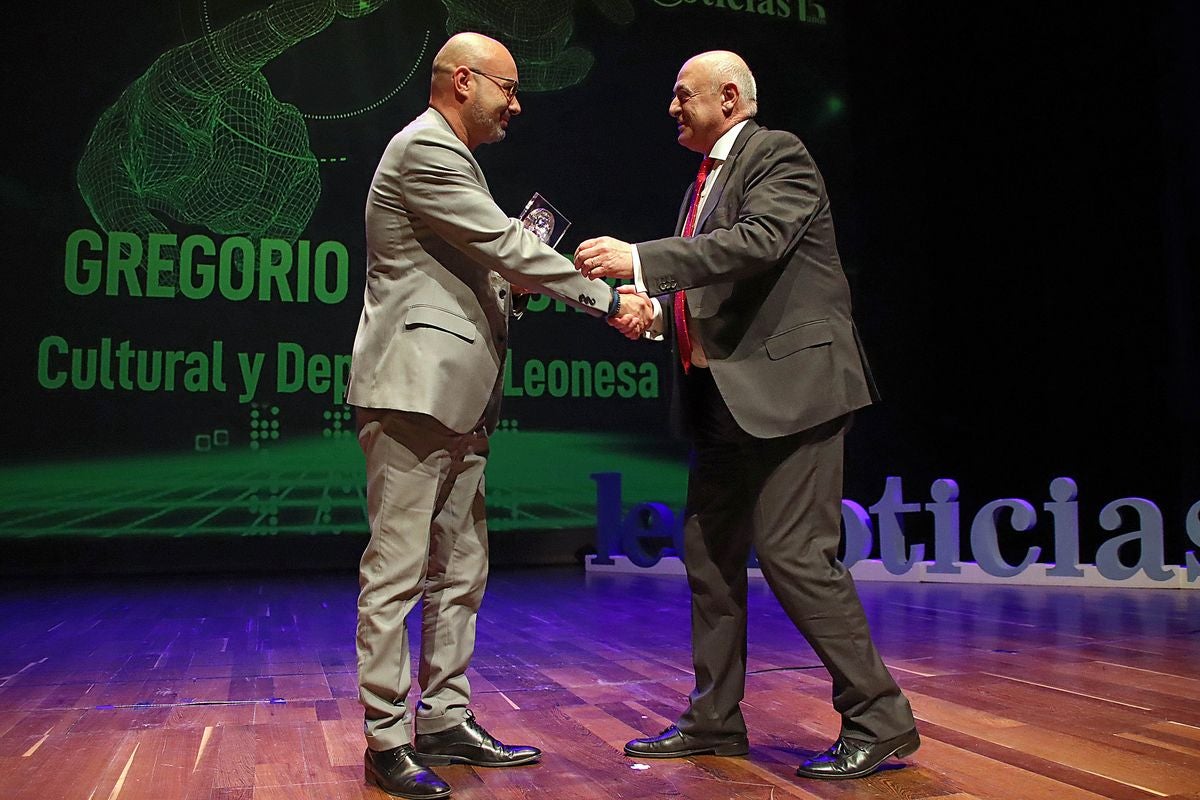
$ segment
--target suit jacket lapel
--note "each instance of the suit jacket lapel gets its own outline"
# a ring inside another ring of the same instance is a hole
[[[682,204],[680,208],[676,227],[675,228],[675,236],[680,236],[684,227],[688,210],[690,206],[691,197],[695,187],[693,182],[688,188],[685,193]]]
[[[751,119],[739,133],[727,158],[723,163],[719,173],[716,177],[716,182],[710,190],[706,203],[696,224],[696,231],[700,232],[704,227],[707,220],[718,204],[731,173],[736,167],[734,163],[752,135],[761,128]]]

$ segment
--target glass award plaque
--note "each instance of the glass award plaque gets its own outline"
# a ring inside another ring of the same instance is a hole
[[[553,248],[557,247],[570,224],[569,220],[563,215],[539,193],[535,192],[532,196],[519,216],[521,222],[524,228],[534,234],[544,243]]]

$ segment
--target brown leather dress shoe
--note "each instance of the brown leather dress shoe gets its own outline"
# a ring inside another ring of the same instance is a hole
[[[495,739],[476,721],[472,712],[468,709],[464,722],[448,730],[430,734],[417,734],[414,744],[417,758],[424,765],[446,765],[454,763],[485,767],[499,767],[514,766],[532,763],[540,758],[541,752],[538,748],[527,746],[509,746]]]
[[[415,760],[413,747],[407,744],[384,751],[367,750],[364,755],[364,775],[367,783],[373,783],[388,794],[410,800],[429,800],[450,796],[451,788],[434,773]]]
[[[634,739],[625,744],[624,751],[626,755],[643,758],[674,758],[698,755],[736,756],[745,755],[750,751],[746,737],[701,737],[682,732],[675,726],[670,726],[656,736]]]
[[[871,742],[841,737],[826,751],[804,762],[796,771],[797,776],[818,779],[848,779],[864,777],[875,771],[890,757],[904,758],[912,754],[920,747],[920,737],[915,729],[893,738],[877,742]]]

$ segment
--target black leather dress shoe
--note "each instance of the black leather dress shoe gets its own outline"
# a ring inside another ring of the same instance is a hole
[[[863,777],[877,770],[885,760],[891,757],[903,758],[916,752],[920,745],[918,732],[914,729],[902,735],[878,742],[869,742],[841,737],[826,751],[804,762],[796,771],[797,776],[818,779],[847,779]]]
[[[514,766],[536,762],[542,754],[538,748],[527,746],[508,746],[492,737],[475,719],[473,713],[468,709],[464,722],[448,730],[430,734],[418,734],[414,742],[417,760],[426,765],[446,765],[454,763],[485,767],[497,767]]]
[[[711,738],[691,735],[681,731],[672,725],[654,737],[639,738],[629,741],[624,748],[625,755],[643,758],[673,758],[697,755],[737,756],[746,755],[749,751],[748,740],[743,737],[729,737]]]
[[[383,751],[367,750],[364,756],[364,768],[365,780],[376,785],[388,794],[410,800],[426,800],[448,797],[452,789],[434,773],[416,761],[414,749],[410,744]]]

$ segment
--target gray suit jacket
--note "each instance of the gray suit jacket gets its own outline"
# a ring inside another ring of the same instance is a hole
[[[498,421],[504,358],[507,351],[507,321],[512,307],[511,282],[548,295],[599,316],[607,311],[613,291],[603,281],[583,279],[571,262],[540,241],[494,203],[479,165],[439,112],[430,108],[393,137],[381,158],[370,189],[366,209],[367,278],[363,309],[354,345],[347,402],[360,407],[409,411],[431,415],[453,431],[469,432],[483,419],[491,431]]]
[[[849,288],[837,252],[833,223],[824,181],[803,143],[791,133],[764,129],[751,120],[741,131],[712,189],[693,238],[674,237],[637,244],[645,285],[653,292],[685,291],[694,322],[689,331],[703,346],[714,380],[739,427],[756,437],[776,437],[808,429],[879,399],[852,320]],[[693,188],[688,188],[676,233],[681,231]],[[669,296],[664,306],[664,318],[671,319]]]

